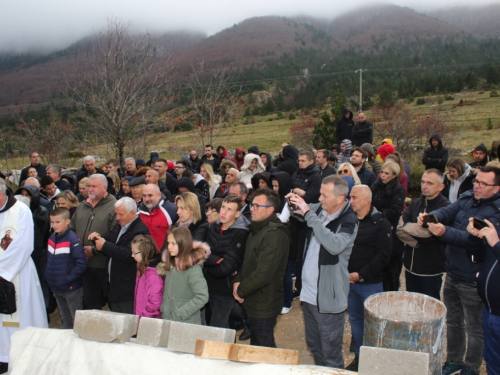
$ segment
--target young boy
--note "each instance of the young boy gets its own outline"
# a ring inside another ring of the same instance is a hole
[[[64,208],[56,208],[50,214],[50,222],[54,232],[51,236],[48,242],[48,248],[46,270],[45,272],[46,280],[56,299],[63,324],[63,329],[72,329],[76,310],[83,309],[83,286],[82,275],[86,271],[88,264],[83,247],[79,239],[75,233],[69,229],[70,219],[70,213],[68,209]]]

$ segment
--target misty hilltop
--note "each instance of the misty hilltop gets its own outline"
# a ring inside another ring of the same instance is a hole
[[[431,40],[438,40],[448,43],[457,43],[470,38],[477,40],[499,37],[500,4],[480,7],[457,7],[423,14],[406,7],[387,4],[367,6],[341,15],[330,20],[308,17],[289,17],[267,16],[250,18],[210,36],[199,32],[172,32],[156,35],[154,39],[164,56],[169,58],[179,71],[179,80],[195,61],[202,59],[214,66],[232,69],[235,73],[249,69],[263,69],[268,65],[291,59],[300,51],[311,51],[311,54],[322,56],[325,63],[343,51],[351,51],[369,56],[384,54],[387,50],[410,44],[418,45]],[[87,37],[73,43],[69,48],[47,54],[0,54],[0,103],[1,113],[14,113],[27,104],[35,105],[58,97],[64,92],[67,80],[71,80],[85,61],[85,52],[93,42],[93,37]]]

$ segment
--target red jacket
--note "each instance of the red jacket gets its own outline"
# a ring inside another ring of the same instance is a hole
[[[172,202],[164,201],[163,200],[150,212],[142,202],[139,208],[139,215],[141,219],[148,228],[151,236],[157,245],[160,251],[163,249],[167,232],[171,225],[177,221],[176,207]]]

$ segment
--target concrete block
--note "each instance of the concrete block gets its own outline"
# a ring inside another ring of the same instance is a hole
[[[234,344],[213,341],[201,340],[197,340],[196,343],[194,355],[198,357],[216,359],[223,359],[228,360],[231,348]]]
[[[229,360],[238,362],[259,363],[278,364],[299,365],[299,353],[297,350],[281,349],[256,346],[235,344],[230,347]]]
[[[425,353],[399,350],[362,346],[360,350],[360,354],[358,374],[361,375],[429,375],[429,354]]]
[[[168,347],[168,340],[170,329],[171,321],[160,319],[142,317],[139,323],[137,338],[137,343],[142,345],[146,345],[154,347]]]
[[[81,338],[88,340],[106,343],[115,342],[121,343],[129,341],[131,337],[137,333],[138,315],[125,314],[98,310],[77,310],[75,317],[74,327],[73,331],[78,334]]]
[[[187,353],[194,354],[197,340],[217,341],[219,342],[234,343],[236,331],[234,330],[212,327],[164,320],[147,318],[141,318],[138,331],[137,339],[137,343],[157,347],[165,347],[170,350]]]
[[[228,343],[235,343],[236,330],[213,327],[177,322],[172,321],[170,327],[170,332],[168,338],[168,344],[167,348],[170,350],[187,353],[194,354],[197,340],[201,340],[216,341]]]

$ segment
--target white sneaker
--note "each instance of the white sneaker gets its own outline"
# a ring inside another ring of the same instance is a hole
[[[283,307],[281,311],[281,315],[283,315],[289,313],[289,311],[293,308],[291,307]]]

